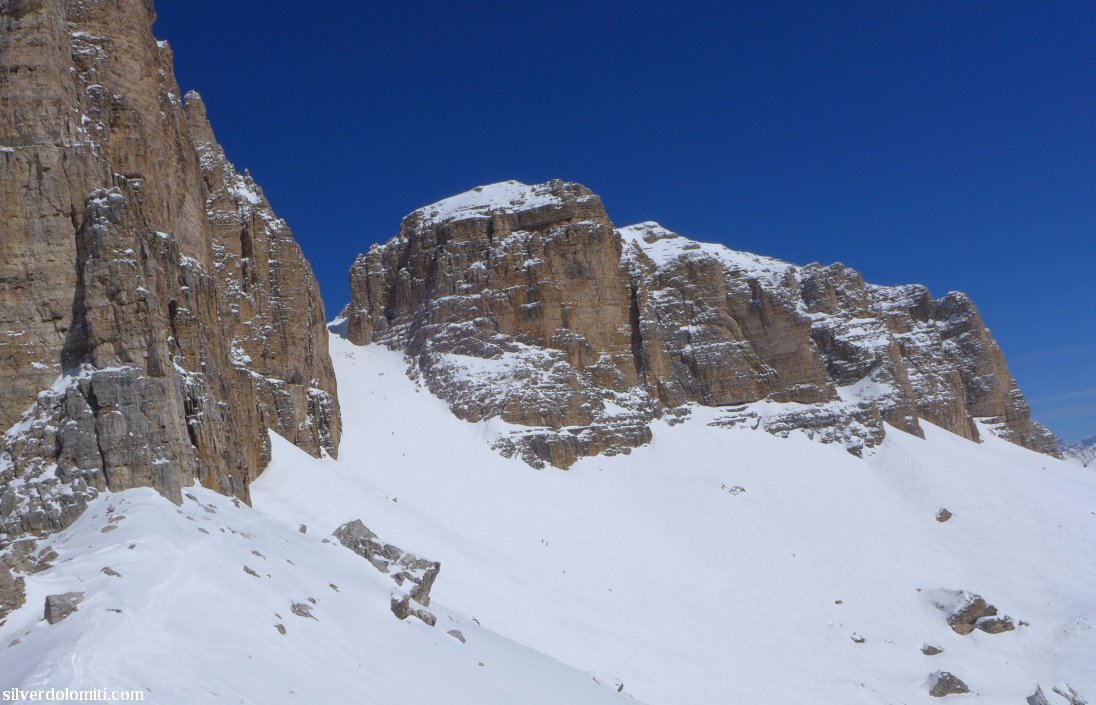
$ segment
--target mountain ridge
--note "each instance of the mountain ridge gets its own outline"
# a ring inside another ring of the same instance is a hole
[[[1051,434],[1030,418],[1030,410],[971,300],[957,291],[935,300],[923,286],[884,287],[866,284],[858,273],[840,264],[802,266],[689,240],[650,221],[619,229],[611,223],[599,198],[584,186],[556,180],[533,186],[510,181],[475,188],[413,211],[402,220],[399,235],[359,256],[351,271],[351,302],[346,310],[348,337],[359,345],[377,341],[406,352],[415,362],[411,370],[467,420],[493,417],[534,430],[508,432],[497,440],[498,449],[538,465],[570,466],[579,456],[623,452],[649,441],[649,421],[692,402],[728,407],[767,401],[790,405],[775,418],[748,410],[735,423],[759,423],[779,434],[796,427],[816,427],[822,441],[839,441],[856,454],[879,443],[885,421],[916,434],[923,418],[973,441],[980,437],[974,419],[982,419],[1007,439],[1052,455],[1058,453]]]

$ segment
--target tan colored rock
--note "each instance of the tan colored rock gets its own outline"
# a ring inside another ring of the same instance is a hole
[[[941,671],[929,677],[933,683],[928,694],[933,697],[944,697],[948,695],[970,693],[969,687],[963,681],[953,674],[945,671]]]
[[[0,59],[0,429],[6,429],[0,450],[0,536],[53,531],[70,523],[97,492],[149,485],[178,502],[181,488],[198,478],[204,485],[247,500],[249,485],[269,460],[268,427],[314,454],[337,451],[340,426],[321,303],[313,275],[284,223],[276,218],[250,177],[237,175],[215,142],[198,98],[183,101],[174,79],[170,47],[151,36],[152,7],[146,0],[21,0],[4,9]]]
[[[408,353],[414,363],[411,370],[463,420],[498,417],[519,427],[496,440],[497,449],[536,465],[570,466],[578,457],[626,452],[651,440],[649,422],[661,414],[684,414],[689,403],[727,408],[714,425],[762,427],[778,436],[800,431],[821,442],[839,442],[856,455],[882,441],[887,423],[919,436],[923,419],[973,440],[980,439],[976,419],[994,433],[1029,448],[1055,455],[1052,435],[1033,421],[999,350],[969,299],[956,292],[935,300],[923,286],[883,287],[867,284],[858,273],[842,265],[803,267],[688,239],[650,222],[615,230],[597,196],[578,184],[557,181],[531,186],[510,182],[481,187],[417,210],[404,219],[397,237],[359,257],[351,271],[352,299],[345,312],[349,340],[361,345],[377,342]]]

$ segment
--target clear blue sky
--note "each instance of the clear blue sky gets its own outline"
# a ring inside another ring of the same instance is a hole
[[[618,225],[649,219],[696,238],[802,263],[842,261],[879,284],[924,282],[937,296],[955,288],[973,295],[1040,419],[1070,441],[1096,431],[1096,2],[920,1],[698,3],[634,2],[360,2],[306,4],[273,0],[159,0],[156,33],[173,44],[180,85],[203,93],[216,131],[233,162],[252,171],[279,213],[289,221],[317,273],[332,317],[348,299],[347,272],[355,254],[394,234],[403,215],[421,205],[483,183],[512,179],[534,182],[556,177],[583,182],[600,194]]]

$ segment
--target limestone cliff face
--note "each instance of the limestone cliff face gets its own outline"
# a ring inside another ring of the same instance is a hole
[[[276,217],[251,177],[238,175],[216,143],[197,94],[181,98],[173,73],[170,47],[152,36],[153,8],[148,0],[0,0],[0,428],[7,429],[0,452],[0,533],[51,531],[70,522],[98,490],[151,486],[174,499],[196,478],[209,487],[247,499],[249,485],[269,459],[268,427],[312,453],[337,451],[340,424],[321,301],[314,277],[285,223]]]
[[[408,352],[413,371],[462,418],[472,421],[497,417],[508,423],[495,442],[502,453],[519,454],[533,464],[566,467],[582,456],[626,451],[650,439],[649,422],[658,415],[687,415],[690,403],[723,409],[716,426],[750,425],[783,435],[800,431],[824,442],[841,442],[854,454],[879,443],[885,433],[884,422],[918,435],[922,419],[977,441],[979,424],[1023,446],[1053,454],[1053,438],[1033,421],[1001,354],[970,300],[957,292],[935,300],[924,287],[874,287],[843,265],[804,267],[688,240],[652,222],[615,230],[597,196],[582,186],[557,181],[535,186],[507,182],[477,189],[417,210],[405,218],[397,237],[359,257],[351,271],[352,300],[346,312],[349,339],[359,344],[377,342]]]

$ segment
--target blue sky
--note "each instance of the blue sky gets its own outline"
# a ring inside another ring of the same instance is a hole
[[[684,3],[562,1],[547,3],[424,2],[303,4],[266,0],[158,2],[157,34],[173,43],[180,86],[203,93],[216,133],[236,165],[251,170],[280,214],[289,221],[320,279],[330,316],[348,300],[347,272],[355,254],[394,234],[405,212],[479,184],[508,179],[535,182],[557,177],[584,183],[600,194],[617,225],[651,219],[690,236],[797,262],[845,262],[879,284],[926,283],[936,295],[963,289],[975,299],[1040,419],[1069,441],[1096,434],[1096,20],[1096,3],[987,1]]]

